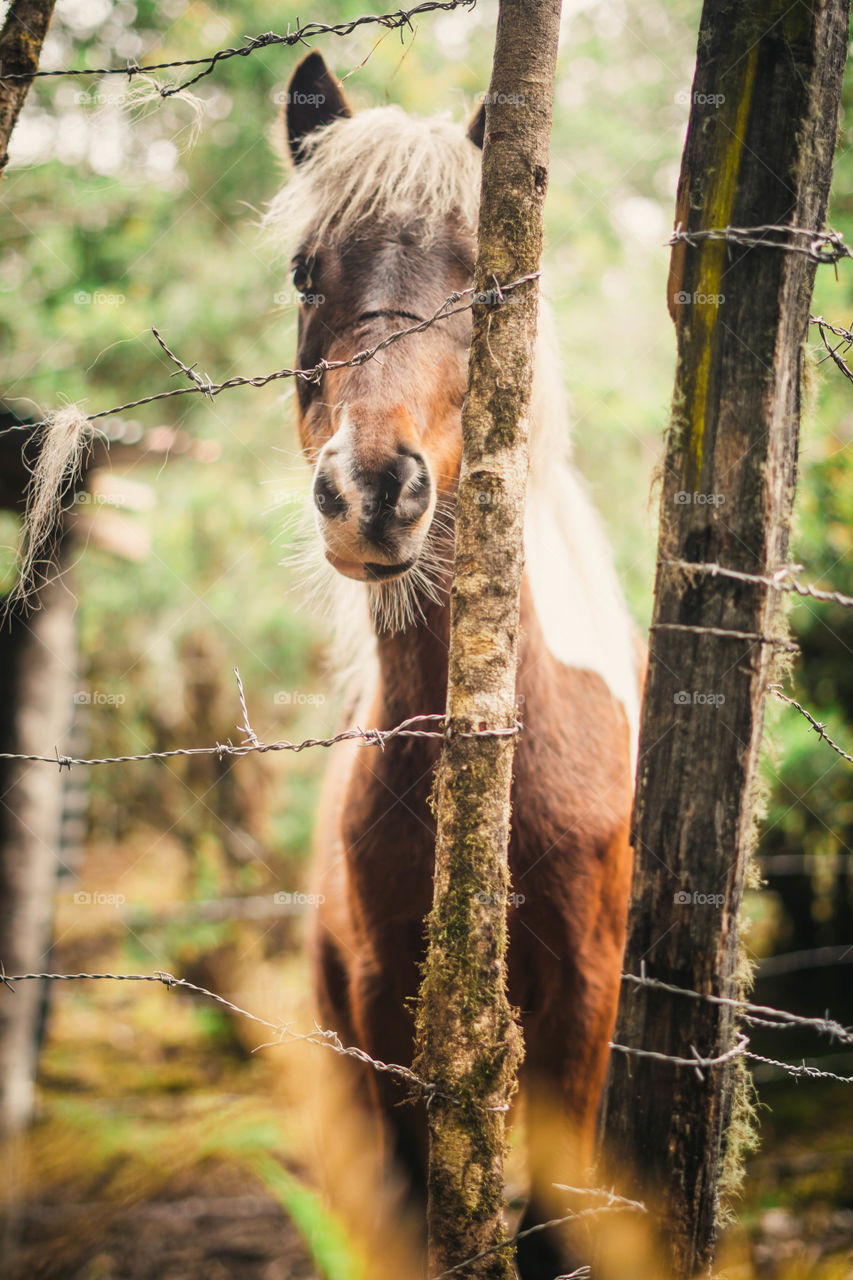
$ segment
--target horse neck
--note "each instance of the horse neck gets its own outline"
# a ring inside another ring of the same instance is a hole
[[[379,666],[379,689],[383,714],[389,726],[417,714],[445,713],[450,615],[448,598],[444,597],[441,604],[422,599],[422,617],[403,631],[380,633],[377,638],[377,654]]]
[[[379,690],[383,715],[389,727],[413,715],[444,713],[446,704],[450,612],[448,595],[443,591],[441,604],[422,600],[423,617],[404,631],[380,634],[377,638],[377,653],[379,664]],[[521,591],[519,657],[519,683],[523,683],[522,671],[526,667],[537,669],[545,646],[526,575],[523,576]]]

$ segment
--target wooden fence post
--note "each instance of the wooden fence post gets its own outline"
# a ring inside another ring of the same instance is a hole
[[[56,0],[14,0],[9,8],[0,37],[0,74],[19,76],[23,78],[0,82],[0,177],[8,161],[8,146],[11,135],[30,88],[32,75],[37,71],[40,53],[53,13]]]
[[[674,562],[715,563],[753,573],[772,571],[785,563],[796,472],[803,353],[816,260],[811,254],[698,238],[673,249],[668,296],[678,338],[676,385],[662,487],[658,566],[634,816],[636,858],[625,969],[702,993],[729,996],[740,994],[738,918],[753,832],[753,796],[767,680],[785,633],[773,590],[678,567]],[[830,186],[848,29],[847,0],[754,0],[738,5],[706,0],[701,22],[689,128],[682,164],[675,221],[688,232],[731,227],[765,227],[755,237],[807,248],[811,238],[767,231],[767,224],[822,229]],[[726,1158],[736,1069],[731,1062],[702,1072],[616,1052],[613,1056],[603,1119],[607,1161],[656,1205],[668,1273],[680,1279],[707,1272],[713,1257],[720,1171]],[[732,1009],[625,982],[615,1037],[617,1043],[679,1056],[716,1057],[734,1046],[736,1030]]]
[[[506,998],[506,913],[494,904],[506,903],[510,788],[514,741],[513,737],[461,737],[460,731],[513,726],[529,413],[538,299],[536,281],[513,293],[512,305],[502,305],[495,286],[538,271],[542,244],[542,213],[547,180],[560,0],[506,0],[501,4],[487,106],[475,288],[495,301],[475,307],[468,390],[463,413],[463,455],[457,503],[454,575],[452,588],[447,713],[450,735],[439,764],[436,786],[437,836],[434,903],[429,922],[429,950],[418,1010],[419,1070],[441,1090],[430,1100],[429,1227],[431,1269],[437,1273],[505,1240],[503,1221],[504,1108],[514,1089],[520,1038]],[[512,1277],[515,1273],[510,1249],[493,1252],[466,1269],[466,1276]],[[495,496],[488,504],[480,500],[484,490]]]

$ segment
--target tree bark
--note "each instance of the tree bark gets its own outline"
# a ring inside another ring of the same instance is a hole
[[[64,780],[57,771],[32,762],[0,761],[0,956],[6,972],[18,973],[44,970],[51,945],[64,789]],[[0,751],[41,754],[47,745],[67,743],[72,717],[76,650],[75,623],[76,601],[66,582],[58,577],[40,589],[39,608],[30,618],[11,612],[0,632]],[[4,990],[0,999],[0,1136],[5,1137],[20,1131],[33,1120],[39,1025],[44,997],[42,983],[21,983],[13,994]],[[68,557],[61,555],[58,564],[67,568]]]
[[[435,794],[437,833],[434,903],[428,926],[429,946],[418,1013],[419,1071],[439,1087],[429,1109],[430,1137],[428,1225],[432,1271],[441,1271],[503,1241],[504,1109],[515,1088],[521,1038],[506,996],[506,974],[509,807],[514,737],[461,737],[471,730],[508,728],[515,721],[515,691],[529,410],[538,304],[536,281],[516,290],[501,304],[494,288],[539,269],[560,9],[559,0],[504,0],[500,9],[486,123],[475,286],[487,299],[475,308],[467,396],[463,410],[463,454],[457,503],[454,576],[452,585],[447,716],[449,735],[438,769]],[[466,1276],[513,1277],[511,1250],[494,1251],[466,1270]]]
[[[625,968],[702,994],[740,995],[738,919],[754,827],[753,802],[766,687],[784,630],[776,592],[672,566],[671,561],[710,562],[763,575],[785,564],[795,483],[803,355],[816,262],[801,253],[704,241],[673,249],[668,296],[679,340],[674,405],[664,467],[656,589],[633,821],[636,857]],[[827,208],[846,48],[847,0],[752,0],[743,4],[706,0],[701,21],[690,121],[682,166],[675,220],[688,230],[769,224],[822,229]],[[647,1198],[658,1198],[660,1241],[669,1275],[680,1278],[708,1272],[713,1257],[721,1164],[736,1161],[739,1122],[730,1127],[737,1069],[728,1063],[702,1072],[616,1052],[606,1094],[604,1124],[607,1159],[623,1178],[634,1175]],[[617,1043],[680,1056],[717,1056],[734,1046],[736,1029],[731,1009],[625,982],[615,1036]]]
[[[0,177],[7,164],[9,141],[32,82],[32,75],[37,71],[40,53],[53,13],[56,0],[13,0],[0,35],[0,75],[19,75],[25,78],[10,80],[0,80]]]

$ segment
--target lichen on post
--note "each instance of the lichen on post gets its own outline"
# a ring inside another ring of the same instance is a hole
[[[431,1267],[436,1273],[488,1249],[492,1251],[465,1270],[466,1276],[513,1277],[511,1250],[493,1248],[503,1240],[503,1168],[505,1116],[522,1052],[519,1032],[506,993],[508,846],[514,736],[463,736],[472,730],[505,730],[515,725],[515,694],[529,416],[538,302],[537,279],[503,296],[499,286],[539,271],[560,8],[557,0],[529,3],[512,0],[501,4],[486,119],[475,288],[477,292],[463,423],[463,453],[457,502],[447,707],[448,738],[438,767],[434,798],[437,826],[434,902],[428,925],[429,945],[418,1011],[418,1068],[437,1088],[430,1105],[429,1228]]]

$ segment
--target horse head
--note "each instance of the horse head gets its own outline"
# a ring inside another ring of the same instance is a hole
[[[299,297],[297,364],[301,369],[348,360],[398,331],[429,320],[451,293],[469,288],[473,277],[483,120],[481,111],[467,130],[444,119],[414,120],[394,106],[354,113],[319,53],[311,53],[296,67],[286,95],[285,130],[294,173],[273,206],[272,220],[292,237],[292,280]],[[438,550],[452,508],[461,457],[461,408],[466,386],[471,310],[462,310],[388,346],[361,365],[325,369],[318,382],[298,380],[297,415],[301,447],[314,469],[312,492],[316,521],[327,561],[343,576],[375,584],[393,583],[410,592],[433,586],[442,557]]]

